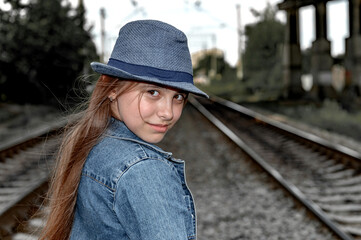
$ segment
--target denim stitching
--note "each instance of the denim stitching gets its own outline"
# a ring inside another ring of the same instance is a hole
[[[82,175],[88,177],[94,181],[106,187],[112,191],[115,192],[115,189],[114,189],[102,182],[98,180],[94,177],[85,173],[82,173]]]
[[[131,138],[121,137],[105,134],[106,137],[115,138],[115,139],[124,140],[135,142],[139,144],[144,145],[149,147],[153,150],[159,153],[166,155],[167,157],[171,157],[172,155],[172,153],[164,151],[160,150],[162,149],[157,148],[154,146],[148,143],[134,139]]]

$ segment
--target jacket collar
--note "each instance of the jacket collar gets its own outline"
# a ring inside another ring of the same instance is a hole
[[[124,122],[116,119],[112,117],[110,120],[109,125],[105,134],[105,136],[122,139],[122,140],[126,140],[135,142],[143,145],[158,152],[164,156],[165,158],[169,159],[173,156],[171,152],[167,152],[155,145],[147,142],[143,140],[136,135],[126,126]]]

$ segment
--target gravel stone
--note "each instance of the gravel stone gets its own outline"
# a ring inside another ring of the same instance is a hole
[[[261,171],[259,167],[255,164],[235,145],[212,125],[192,107],[188,105],[185,109],[181,119],[174,128],[167,135],[160,145],[164,150],[173,152],[174,156],[186,160],[187,182],[193,194],[196,203],[198,240],[205,240],[220,239],[225,240],[248,239],[266,240],[275,239],[315,239],[319,240],[326,239],[337,239],[332,233],[297,204],[284,190],[274,183],[269,176]]]

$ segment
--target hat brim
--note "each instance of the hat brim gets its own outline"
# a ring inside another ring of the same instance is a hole
[[[135,75],[121,69],[110,66],[102,63],[96,62],[92,62],[90,65],[93,70],[98,73],[108,75],[125,79],[135,80],[158,84],[169,87],[181,90],[197,95],[208,98],[210,97],[191,83],[187,82],[171,81],[166,81],[160,80],[154,77]]]

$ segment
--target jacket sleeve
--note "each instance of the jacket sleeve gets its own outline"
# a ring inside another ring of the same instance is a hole
[[[175,169],[164,162],[159,160],[151,160],[147,159],[139,162],[132,166],[123,174],[119,180],[115,197],[114,208],[116,214],[121,224],[131,239],[152,240],[158,239],[167,240],[185,240],[193,237],[187,236],[187,223],[190,219],[190,212],[188,208],[185,194],[183,190],[181,181]]]

